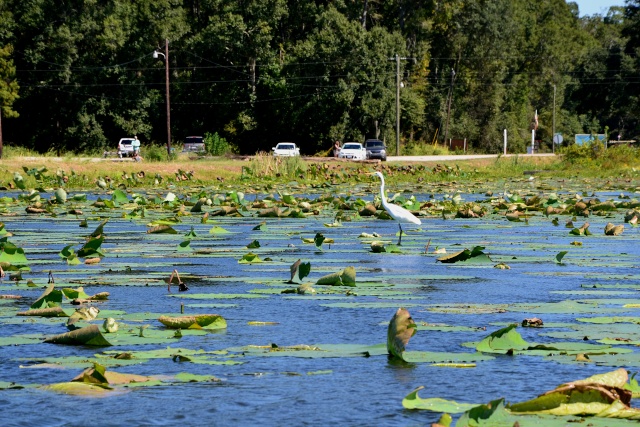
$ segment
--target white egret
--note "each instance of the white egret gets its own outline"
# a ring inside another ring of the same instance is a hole
[[[385,182],[383,174],[380,172],[376,172],[371,174],[379,177],[381,181],[380,192],[381,204],[389,215],[398,222],[400,232],[399,235],[398,246],[401,246],[401,239],[403,232],[401,225],[401,223],[406,223],[421,224],[421,221],[409,211],[400,206],[387,202],[384,190]]]

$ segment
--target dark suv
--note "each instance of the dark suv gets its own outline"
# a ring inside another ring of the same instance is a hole
[[[205,152],[205,145],[202,136],[189,136],[184,139],[183,152]]]
[[[376,139],[367,139],[364,144],[364,148],[366,149],[366,155],[367,159],[380,159],[383,161],[387,161],[387,156],[386,147],[383,141]]]

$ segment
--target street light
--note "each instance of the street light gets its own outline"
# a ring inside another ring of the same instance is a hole
[[[169,62],[168,39],[165,39],[165,53],[160,52],[156,50],[153,53],[153,58],[156,59],[161,55],[165,61],[165,71],[166,93],[166,109],[167,131],[167,149],[168,159],[171,155],[171,137],[170,114],[170,102],[169,79]]]

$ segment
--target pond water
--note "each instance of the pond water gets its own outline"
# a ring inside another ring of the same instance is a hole
[[[21,294],[21,300],[0,300],[0,339],[21,335],[49,336],[66,332],[65,319],[15,318],[15,313],[26,309],[42,293],[50,270],[59,286],[84,287],[86,293],[110,292],[109,300],[95,304],[104,313],[139,313],[179,314],[183,303],[185,314],[216,313],[227,319],[228,329],[174,339],[169,346],[176,349],[228,350],[252,345],[271,346],[357,344],[365,347],[386,343],[387,324],[398,307],[406,307],[416,322],[466,327],[461,330],[419,330],[407,346],[412,351],[475,353],[474,348],[462,344],[478,341],[507,324],[538,316],[545,322],[545,328],[517,328],[525,340],[533,342],[581,341],[583,337],[559,338],[548,334],[570,332],[579,318],[598,316],[640,316],[640,308],[624,308],[623,304],[640,303],[637,292],[640,285],[638,230],[627,225],[622,236],[603,236],[606,222],[622,223],[623,212],[588,219],[593,236],[572,236],[564,225],[570,217],[562,216],[558,227],[539,212],[526,222],[508,222],[501,213],[473,219],[423,218],[421,226],[406,226],[401,254],[373,253],[361,233],[379,233],[383,240],[396,243],[397,222],[369,218],[343,222],[343,227],[327,227],[335,212],[305,219],[241,217],[214,217],[215,223],[202,224],[198,215],[182,217],[176,235],[146,234],[148,219],[124,219],[120,212],[89,214],[89,228],[80,228],[76,216],[7,216],[3,220],[11,242],[23,248],[32,268],[18,286],[5,278],[0,294]],[[401,401],[414,387],[425,386],[419,397],[438,397],[477,404],[503,397],[508,403],[530,399],[560,384],[623,367],[635,372],[639,363],[572,363],[570,359],[499,355],[468,368],[398,363],[381,354],[340,357],[297,357],[296,352],[263,355],[240,350],[230,360],[238,364],[206,364],[174,361],[170,356],[108,369],[131,374],[171,376],[182,372],[214,376],[221,381],[173,383],[131,389],[126,393],[98,399],[63,395],[33,387],[0,390],[1,425],[6,426],[95,426],[250,425],[359,425],[422,426],[438,420],[438,413],[404,410]],[[106,347],[67,346],[35,342],[21,345],[1,345],[0,380],[25,385],[70,381],[105,351],[132,352],[167,348],[167,343]],[[317,295],[281,294],[298,285],[287,284],[290,265],[299,259],[311,262],[311,274],[302,281],[313,283],[321,276],[355,266],[358,285],[351,295],[316,286]],[[104,228],[106,238],[102,247],[106,255],[98,265],[69,266],[57,255],[66,244],[81,244],[99,223],[97,216],[111,217]],[[437,263],[434,249],[445,248],[448,254],[482,245],[492,263]],[[546,310],[547,304],[568,301],[599,301],[597,309],[578,312]],[[169,292],[163,280],[176,267],[191,289],[187,293]],[[260,241],[260,248],[250,250],[266,262],[251,264],[237,263],[252,240]],[[86,357],[86,363],[55,368],[39,363],[72,356]],[[191,241],[192,252],[179,252],[175,249],[192,227],[198,236]],[[318,233],[335,240],[319,249],[302,241]],[[153,320],[123,322],[163,330],[162,324]],[[214,225],[227,229],[228,234],[209,234]],[[560,264],[555,261],[559,251],[569,251]],[[500,261],[511,266],[507,271],[494,268]],[[629,288],[604,288],[592,286],[618,284]],[[203,294],[219,294],[218,298],[190,298]],[[267,230],[253,230],[261,222],[266,220]],[[39,287],[29,288],[23,283],[30,278]],[[261,326],[251,325],[251,321],[276,323]],[[618,347],[638,351],[635,346],[622,344]],[[480,198],[466,194],[466,201]],[[429,195],[416,195],[422,201]]]

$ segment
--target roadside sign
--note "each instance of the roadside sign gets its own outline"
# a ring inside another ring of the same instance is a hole
[[[561,134],[560,133],[556,133],[553,138],[553,142],[556,144],[561,144],[563,142],[563,138]]]

